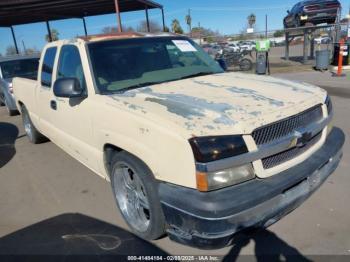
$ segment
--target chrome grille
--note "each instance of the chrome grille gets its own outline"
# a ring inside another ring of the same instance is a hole
[[[262,159],[262,162],[264,169],[269,169],[279,165],[292,159],[299,156],[304,153],[316,144],[320,140],[322,136],[322,132],[320,132],[320,133],[312,138],[307,144],[302,147],[295,147],[288,150],[266,158]]]
[[[253,137],[257,145],[262,145],[283,137],[292,134],[296,129],[300,128],[305,127],[322,119],[323,116],[321,104],[317,106],[303,112],[288,118],[268,125],[257,129],[252,133],[252,137]]]

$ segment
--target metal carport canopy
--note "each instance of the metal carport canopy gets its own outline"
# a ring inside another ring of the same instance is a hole
[[[150,27],[148,9],[161,9],[162,15],[163,30],[165,30],[165,23],[163,6],[150,0],[0,0],[0,27],[10,27],[17,55],[19,52],[18,46],[13,26],[39,22],[46,22],[47,29],[50,42],[52,41],[51,29],[50,28],[49,21],[54,20],[59,20],[75,18],[81,18],[83,21],[85,35],[87,35],[87,30],[85,21],[85,17],[90,16],[116,13],[119,33],[123,31],[120,13],[134,11],[145,10],[147,26],[148,31],[150,31]]]
[[[43,22],[53,20],[57,20],[73,18],[82,18],[88,16],[101,15],[105,14],[125,12],[152,9],[156,8],[163,9],[163,6],[150,0],[0,0],[0,27],[12,27],[10,26],[39,22]]]

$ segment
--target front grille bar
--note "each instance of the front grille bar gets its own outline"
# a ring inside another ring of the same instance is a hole
[[[196,167],[198,171],[203,172],[213,172],[237,166],[243,165],[249,163],[272,156],[287,150],[293,147],[293,142],[298,138],[298,134],[294,132],[284,137],[275,140],[270,143],[259,146],[257,150],[240,155],[207,163],[196,163]],[[309,125],[305,128],[298,129],[298,133],[311,133],[311,137],[313,137],[320,133],[330,122],[332,118],[332,115],[329,116]]]
[[[283,163],[293,159],[301,155],[307,151],[312,147],[318,142],[319,142],[322,136],[322,132],[321,132],[314,137],[304,146],[299,148],[300,147],[294,147],[283,152],[270,156],[266,158],[262,159],[262,162],[264,169],[269,169],[279,165]]]
[[[253,138],[258,146],[258,147],[262,145],[270,143],[282,137],[290,135],[297,129],[304,128],[312,123],[317,122],[323,118],[323,114],[321,105],[317,105],[317,106],[298,114],[282,120],[265,126],[257,129],[252,133]]]

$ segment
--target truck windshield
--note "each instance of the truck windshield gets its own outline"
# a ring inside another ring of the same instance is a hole
[[[9,79],[15,77],[23,77],[27,78],[34,79],[37,77],[37,73],[39,64],[39,60],[38,58],[34,58],[32,59],[27,59],[15,60],[3,62],[0,63],[1,72],[4,79]]]
[[[185,37],[154,37],[150,38],[143,38],[119,40],[112,40],[92,43],[88,44],[89,53],[96,84],[102,94],[106,94],[120,92],[145,86],[188,78],[196,76],[219,73],[223,72],[219,64],[203,51],[197,44]]]

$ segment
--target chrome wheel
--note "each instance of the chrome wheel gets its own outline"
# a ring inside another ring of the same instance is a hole
[[[150,211],[149,200],[146,193],[145,187],[142,181],[137,173],[127,163],[123,162],[116,163],[113,173],[113,180],[115,191],[115,196],[118,203],[120,209],[127,222],[136,230],[140,232],[145,232],[148,230],[150,223]]]

